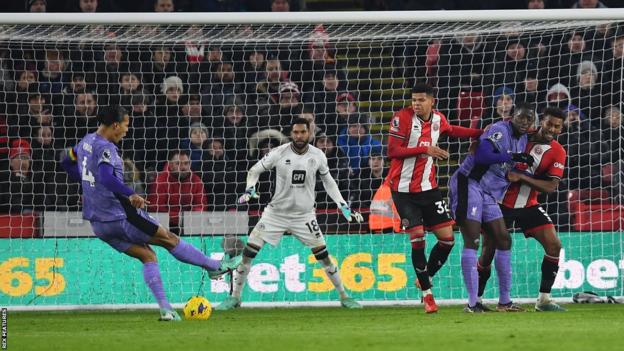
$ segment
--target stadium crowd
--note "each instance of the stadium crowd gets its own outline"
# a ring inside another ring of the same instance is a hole
[[[0,213],[80,209],[79,186],[69,182],[57,164],[63,152],[95,128],[98,107],[116,103],[126,107],[131,117],[130,131],[119,148],[124,159],[126,183],[151,200],[150,210],[170,212],[175,227],[180,211],[220,211],[237,209],[236,196],[244,191],[246,170],[272,148],[288,141],[290,120],[300,116],[312,122],[314,133],[311,142],[326,153],[333,176],[354,207],[367,208],[385,176],[383,136],[370,131],[372,125],[390,121],[374,121],[360,107],[358,90],[350,90],[347,60],[336,54],[339,49],[330,43],[329,35],[322,25],[310,30],[305,42],[294,47],[222,47],[199,42],[184,42],[174,45],[127,45],[110,40],[100,43],[60,43],[44,46],[33,43],[3,43],[0,49],[0,183]],[[426,81],[437,88],[438,107],[452,123],[484,126],[510,116],[515,102],[530,102],[540,111],[554,105],[568,113],[564,132],[559,139],[568,152],[567,174],[559,192],[551,202],[564,207],[549,212],[566,213],[567,190],[599,187],[607,189],[613,201],[622,203],[623,185],[621,87],[624,56],[624,34],[615,27],[599,26],[594,29],[544,35],[517,33],[493,36],[466,35],[448,39],[412,43],[411,53],[399,52],[406,67],[397,74],[407,78],[407,87],[417,81]],[[191,2],[159,0],[152,4],[155,10],[212,10],[208,7],[197,9]],[[259,183],[260,204],[266,204],[271,192],[271,175],[265,172]],[[485,101],[477,119],[465,110],[475,99]],[[97,0],[79,0],[78,7],[83,11],[99,9]],[[331,204],[319,183],[317,202],[320,210]],[[52,1],[28,1],[28,10],[43,9]],[[274,0],[264,5],[275,9],[289,1]],[[105,32],[102,36],[112,40],[123,33]],[[202,30],[198,26],[188,26],[188,34]],[[391,1],[369,1],[378,7]],[[229,2],[203,1],[205,6]],[[453,168],[441,167],[440,171],[452,172]]]

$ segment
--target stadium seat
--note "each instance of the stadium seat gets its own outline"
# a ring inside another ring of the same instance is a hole
[[[568,206],[570,214],[572,217],[572,227],[578,231],[608,231],[621,230],[624,226],[622,215],[624,212],[624,206],[611,203],[608,192],[604,190],[596,189],[571,190],[568,195]]]
[[[0,232],[0,238],[32,238],[40,236],[39,229],[39,217],[35,214],[0,214],[0,228],[3,228]]]
[[[482,92],[478,91],[469,91],[461,90],[458,97],[457,106],[457,114],[459,122],[462,126],[474,128],[477,128],[484,111],[484,97]]]

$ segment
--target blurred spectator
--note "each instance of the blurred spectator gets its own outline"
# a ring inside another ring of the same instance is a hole
[[[135,193],[141,196],[145,196],[145,186],[141,178],[141,173],[132,160],[128,158],[123,158],[123,172],[124,183],[134,190]]]
[[[130,119],[130,126],[127,135],[122,141],[122,149],[125,155],[131,158],[140,170],[145,171],[147,183],[151,183],[155,174],[156,169],[160,169],[159,164],[166,160],[168,154],[167,129],[164,122],[162,126],[158,126],[159,120],[148,107],[150,103],[149,97],[139,93],[134,95],[131,100]]]
[[[321,72],[320,82],[315,81],[313,91],[307,92],[304,96],[304,101],[307,103],[314,103],[315,109],[319,114],[335,114],[335,103],[340,88],[344,88],[345,84],[341,84],[341,80],[338,75],[337,70],[333,67],[327,67],[325,71]]]
[[[517,86],[521,84],[525,77],[527,69],[531,66],[527,58],[527,54],[526,43],[518,38],[509,38],[506,42],[504,57],[500,58],[494,67],[491,77],[493,85],[497,86],[501,85],[505,85],[509,87],[514,91],[516,90]]]
[[[271,11],[274,12],[289,12],[290,10],[290,0],[271,0]]]
[[[542,110],[545,104],[545,80],[540,79],[540,71],[536,69],[532,70],[528,70],[524,80],[519,87],[515,96],[518,101],[526,102],[534,106],[536,106],[538,111]],[[539,124],[539,121],[535,122]]]
[[[38,91],[37,77],[37,73],[35,70],[25,69],[27,70],[20,71],[16,73],[16,83],[14,87],[14,93],[6,95],[7,105],[6,114],[13,115],[20,113],[24,113],[28,108],[28,104],[29,92]]]
[[[325,114],[325,118],[321,118],[321,126],[325,129],[327,134],[332,137],[335,137],[339,134],[343,133],[348,124],[350,116],[357,114],[357,102],[353,94],[344,91],[337,96],[334,106],[335,114]]]
[[[0,193],[0,213],[28,213],[37,210],[43,210],[43,189],[41,189],[33,183],[31,169],[31,149],[22,147],[12,147],[9,153],[10,163],[10,169],[3,171],[0,177],[0,184],[7,184]]]
[[[86,135],[86,134],[95,130],[98,124],[97,119],[97,106],[96,99],[93,93],[88,92],[75,95],[74,106],[69,108],[64,115],[64,122],[63,124],[65,140],[66,143],[63,147],[76,145],[80,139]]]
[[[545,1],[543,0],[528,0],[527,3],[527,9],[544,9],[545,7]]]
[[[170,153],[167,166],[163,171],[159,173],[151,187],[147,198],[150,203],[149,207],[152,212],[169,212],[169,229],[176,234],[181,234],[181,228],[180,217],[184,211],[202,211],[206,210],[207,200],[204,190],[204,186],[198,175],[194,174],[191,170],[191,163],[188,155],[185,151],[175,150]]]
[[[350,196],[351,206],[355,208],[370,208],[371,201],[375,193],[379,188],[383,182],[388,171],[385,168],[383,155],[378,150],[371,153],[369,158],[367,167],[361,169],[359,175],[350,181]]]
[[[564,109],[570,104],[571,98],[569,90],[566,86],[560,83],[556,83],[549,88],[547,92],[546,99],[548,106],[556,107],[562,109]]]
[[[69,75],[66,71],[68,65],[65,59],[65,54],[59,50],[46,50],[43,69],[40,71],[39,80],[39,91],[45,94],[52,96],[52,101],[60,101],[62,92],[66,81],[68,81]]]
[[[206,151],[204,154],[202,170],[202,179],[205,185],[206,193],[210,194],[209,205],[208,210],[215,211],[221,211],[235,205],[238,196],[237,189],[237,173],[234,165],[227,156],[223,140],[216,138],[209,140],[206,144]]]
[[[301,98],[301,93],[298,86],[294,83],[289,81],[285,81],[280,83],[278,103],[270,106],[269,112],[259,111],[259,121],[258,123],[259,129],[267,128],[280,130],[282,133],[286,133],[286,128],[290,125],[292,119],[300,114],[303,108],[300,98]]]
[[[163,46],[157,46],[151,50],[151,58],[149,62],[142,64],[143,84],[149,91],[157,95],[161,85],[165,79],[170,76],[175,76],[177,75],[174,62],[173,61],[173,54],[170,48]]]
[[[204,102],[204,106],[208,115],[213,117],[222,115],[223,108],[227,99],[235,96],[243,92],[243,87],[236,82],[235,75],[232,64],[228,62],[217,63],[212,76],[211,82],[202,92],[202,101]]]
[[[256,130],[247,126],[247,118],[243,107],[236,105],[229,105],[224,110],[224,118],[218,119],[214,127],[213,137],[214,136],[224,139],[225,144],[225,148],[228,158],[232,160],[245,160],[247,157],[247,138]]]
[[[28,12],[36,13],[47,12],[47,1],[45,0],[27,0],[27,8]]]
[[[119,94],[118,104],[128,108],[131,106],[131,100],[133,95],[139,93],[144,93],[142,88],[142,84],[139,73],[134,73],[138,71],[131,68],[127,71],[120,73],[118,82],[119,88],[118,94]]]
[[[600,114],[601,102],[598,70],[595,64],[590,61],[583,61],[578,64],[574,84],[571,90],[571,99],[572,103],[580,108],[584,115],[588,117],[590,121],[598,120],[596,114]]]
[[[327,157],[329,170],[332,176],[336,181],[342,191],[348,190],[348,179],[350,174],[349,159],[340,148],[336,147],[334,140],[323,133],[316,136],[314,145],[322,151],[325,155]],[[321,180],[317,178],[316,191],[316,198],[317,208],[324,208],[333,207],[334,202],[331,199],[326,192]]]
[[[173,12],[177,9],[175,9],[175,4],[173,0],[154,0],[154,4],[153,8],[154,12]]]
[[[606,8],[608,7],[601,2],[602,1],[594,0],[577,0],[572,6],[572,8]]]
[[[245,54],[245,60],[243,64],[242,70],[244,73],[244,77],[243,81],[245,85],[244,91],[254,97],[250,98],[253,102],[257,102],[257,84],[262,81],[266,73],[266,55],[263,50],[253,49]]]
[[[58,111],[62,113],[64,107],[72,105],[74,102],[76,95],[87,92],[87,84],[84,72],[73,72],[70,80],[63,89],[62,94],[62,101],[58,105]]]
[[[182,97],[179,101],[181,106],[180,113],[178,125],[180,137],[184,137],[188,136],[189,128],[192,124],[198,123],[202,123],[205,125],[213,120],[203,117],[203,110],[201,102],[201,97],[196,94],[191,94]]]
[[[35,129],[31,144],[32,150],[32,181],[43,192],[39,195],[43,197],[41,203],[48,209],[55,210],[54,205],[56,202],[56,190],[55,174],[57,171],[57,150],[55,149],[54,134],[51,126],[40,126]]]
[[[202,169],[202,161],[204,157],[205,149],[208,138],[208,130],[204,124],[196,122],[191,125],[189,129],[189,133],[187,138],[181,142],[181,148],[189,153],[191,164],[191,170],[196,173],[199,173]]]
[[[87,13],[93,13],[97,11],[98,7],[98,0],[79,0],[79,6],[80,12]]]
[[[601,102],[602,106],[616,105],[622,102],[620,98],[621,93],[624,89],[622,78],[622,70],[624,70],[624,31],[622,32],[616,32],[611,42],[612,45],[611,54],[603,65],[602,76],[602,100]]]
[[[602,186],[608,189],[617,202],[624,200],[624,160],[622,157],[622,150],[624,147],[624,142],[622,139],[624,135],[624,128],[622,124],[622,114],[620,109],[616,106],[608,106],[605,110],[603,118],[603,123],[601,137],[605,148],[601,150],[602,158],[602,177],[603,181]]]
[[[349,124],[346,133],[340,135],[337,141],[338,147],[346,154],[349,159],[350,167],[354,173],[359,172],[360,168],[365,167],[368,163],[368,159],[371,153],[374,152],[381,153],[382,149],[382,145],[380,141],[376,140],[372,136],[368,134],[368,118],[364,115],[352,115],[349,119]]]
[[[491,102],[492,104],[490,108],[485,111],[483,116],[481,117],[480,124],[482,128],[493,123],[510,118],[512,113],[515,101],[515,96],[513,90],[506,86],[499,86],[494,91]]]
[[[595,180],[600,173],[599,167],[596,167],[600,161],[601,138],[599,130],[593,130],[587,118],[577,106],[569,105],[563,110],[567,115],[562,134],[558,137],[558,141],[563,145],[567,152],[567,161],[565,182],[569,189],[580,189],[598,185]]]
[[[281,61],[275,57],[269,57],[266,62],[265,67],[264,77],[256,86],[255,91],[257,95],[256,102],[259,109],[268,109],[270,105],[279,103],[279,89],[282,82],[288,81],[287,76],[287,72],[282,69]]]
[[[461,89],[472,91],[480,91],[485,84],[484,79],[487,67],[494,61],[483,37],[477,34],[467,33],[469,34],[459,35],[450,41],[443,43],[439,50],[438,73],[438,95],[437,108],[445,114],[449,120],[456,120],[457,98]]]

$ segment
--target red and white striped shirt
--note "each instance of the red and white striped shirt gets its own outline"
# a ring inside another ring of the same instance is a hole
[[[388,177],[390,187],[392,191],[401,192],[421,192],[437,188],[435,164],[433,158],[426,154],[428,146],[437,146],[439,137],[444,133],[456,137],[477,137],[481,135],[481,130],[449,125],[446,118],[441,112],[433,110],[429,120],[425,121],[415,114],[411,107],[407,107],[396,113],[392,120],[389,132],[390,137],[388,151],[388,155],[392,159]],[[403,147],[404,151],[393,150]],[[400,154],[405,155],[400,157],[392,157]],[[406,158],[405,154],[410,154]]]
[[[525,171],[537,178],[550,177],[562,178],[564,171],[566,159],[566,152],[562,145],[553,139],[548,145],[531,142],[527,144],[526,152],[532,155],[535,161],[533,165]],[[503,205],[509,208],[523,208],[536,206],[539,204],[537,200],[538,191],[521,182],[511,183],[503,197]]]

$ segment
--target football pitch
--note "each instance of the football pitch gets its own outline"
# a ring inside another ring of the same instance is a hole
[[[359,350],[524,350],[621,350],[624,344],[624,305],[606,305],[566,305],[567,313],[507,313],[465,314],[460,306],[442,306],[437,314],[427,316],[420,307],[369,307],[362,310],[347,310],[336,308],[243,309],[225,312],[214,312],[209,321],[157,322],[158,311],[8,312],[8,350],[201,350]]]

